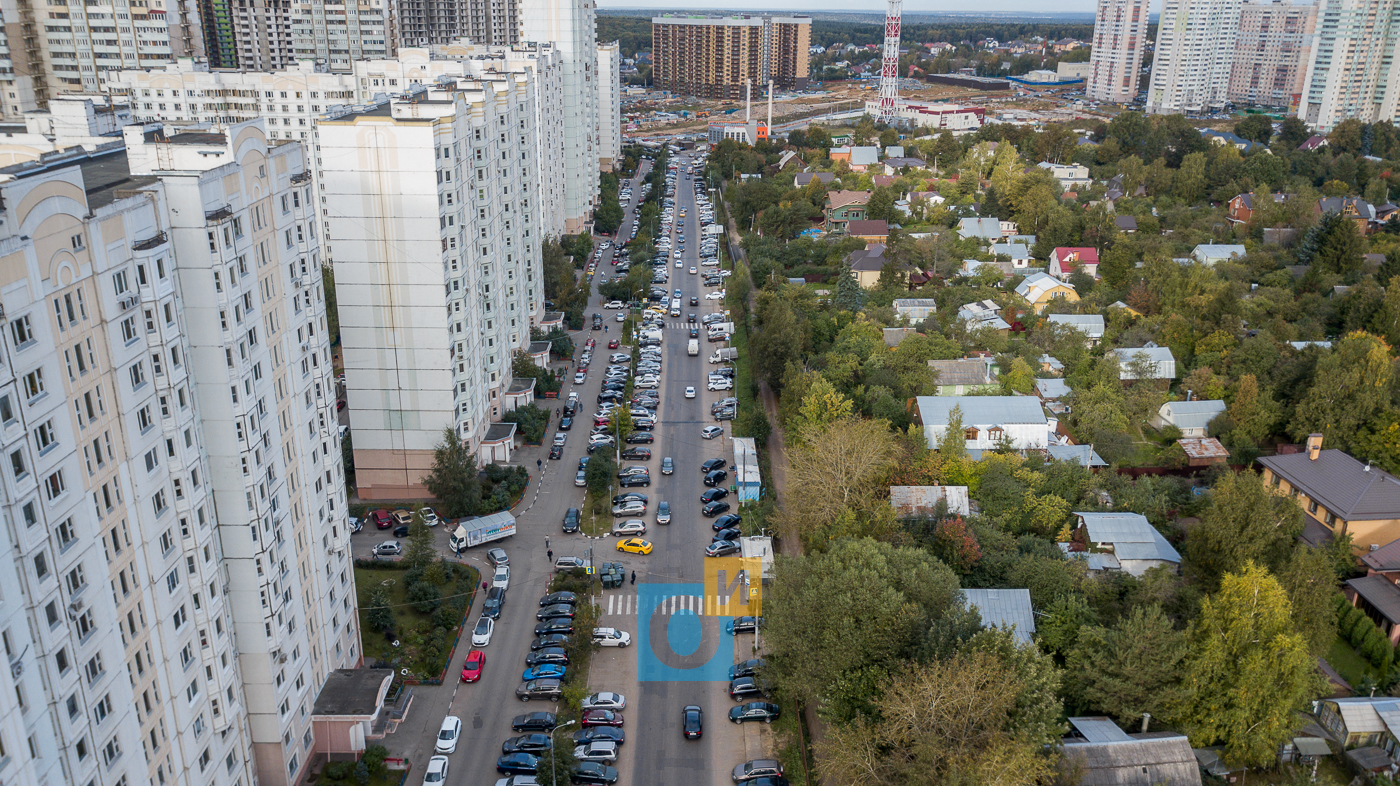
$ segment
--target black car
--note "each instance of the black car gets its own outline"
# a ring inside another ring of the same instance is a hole
[[[610,451],[614,449],[614,446],[606,443],[595,443],[589,445],[585,451],[589,454],[599,451]]]
[[[575,745],[584,744],[594,741],[611,741],[617,743],[620,747],[625,741],[625,733],[621,728],[606,726],[594,726],[585,728],[572,734],[572,740]]]
[[[750,659],[734,665],[729,669],[729,676],[731,680],[743,677],[754,676],[766,663],[764,659]]]
[[[562,523],[562,530],[566,533],[579,532],[581,516],[580,509],[575,508],[571,508],[567,510]]]
[[[393,535],[396,538],[408,538],[410,527],[407,525],[401,525],[394,528]]]
[[[686,739],[698,739],[702,737],[703,731],[703,713],[701,708],[697,705],[689,705],[683,708],[683,734]]]
[[[689,306],[699,306],[699,300],[698,296],[691,296],[689,302]],[[691,321],[694,322],[693,318]]]
[[[730,505],[726,502],[720,501],[706,503],[702,508],[702,514],[704,517],[711,518],[726,512],[730,509]]]
[[[571,773],[571,781],[576,784],[615,784],[618,779],[618,772],[616,768],[595,762],[579,762]]]
[[[619,487],[626,488],[637,486],[649,487],[651,482],[649,475],[637,474],[632,474],[624,477],[619,480]]]
[[[752,720],[761,720],[769,724],[781,714],[778,705],[765,702],[750,702],[731,709],[728,716],[730,720],[736,723],[741,723]]]
[[[701,499],[702,503],[710,503],[724,498],[728,496],[728,489],[721,487],[711,488],[701,494]]]
[[[726,470],[721,469],[706,473],[703,479],[703,485],[711,487],[715,487],[727,480],[728,474]]]
[[[549,452],[548,456],[550,460],[558,460],[562,458],[563,446],[559,445],[552,445]]]
[[[545,648],[554,647],[564,647],[568,644],[569,638],[567,635],[555,633],[544,635],[540,635],[531,642],[530,649],[534,652]]]
[[[487,617],[493,619],[499,619],[503,605],[506,589],[492,586],[487,593],[483,605],[481,613],[483,617]]]
[[[519,752],[530,753],[534,754],[549,751],[552,746],[552,738],[550,734],[532,733],[509,738],[502,743],[502,754],[506,755]]]
[[[616,495],[612,499],[612,505],[619,505],[629,501],[639,501],[645,504],[648,504],[648,496],[639,492],[628,492]]]
[[[712,526],[715,531],[731,528],[737,528],[742,521],[742,517],[737,514],[726,514],[716,519]]]
[[[552,732],[557,724],[557,719],[555,713],[545,712],[533,712],[513,717],[512,730],[519,732]]]
[[[763,776],[750,779],[744,782],[746,786],[789,786],[789,782],[785,777],[773,775],[775,776]]]
[[[714,471],[724,469],[727,465],[726,459],[720,458],[711,458],[702,463],[701,468],[702,472],[707,474]]]
[[[573,418],[569,416],[564,416],[560,421],[558,427],[559,430],[570,430],[573,424]]]
[[[734,420],[736,416],[735,408],[726,408],[714,414],[714,420],[719,421]]]
[[[573,605],[560,603],[541,608],[537,613],[537,620],[566,619],[572,620],[576,614]]]
[[[528,774],[532,775],[537,772],[539,764],[539,758],[531,753],[518,752],[499,757],[496,766],[498,773],[507,775],[518,774]]]
[[[746,616],[741,616],[735,618],[725,626],[727,631],[733,633],[752,632],[756,632],[762,623],[762,617]]]
[[[544,607],[559,604],[577,605],[578,598],[575,593],[567,591],[559,591],[543,596],[539,602],[539,607]]]
[[[766,686],[762,685],[755,677],[749,676],[732,679],[729,688],[729,695],[736,700],[741,700],[745,698],[761,696],[766,698],[768,692]]]
[[[541,636],[555,634],[573,634],[574,628],[572,619],[552,619],[537,624],[534,629],[534,635]]]
[[[568,665],[569,661],[567,653],[563,648],[555,647],[551,647],[529,653],[525,660],[527,667],[532,667],[543,664],[549,664]]]
[[[633,432],[626,435],[625,440],[626,444],[650,444],[654,442],[654,436],[649,432]]]
[[[652,454],[650,450],[646,448],[634,446],[626,449],[622,451],[621,456],[622,460],[651,460]]]
[[[689,335],[688,337],[693,339],[698,338],[699,332],[698,334],[698,329],[692,327],[689,331]]]
[[[712,539],[714,541],[720,541],[724,540],[731,541],[737,541],[742,534],[740,530],[733,528],[725,528],[715,532]]]

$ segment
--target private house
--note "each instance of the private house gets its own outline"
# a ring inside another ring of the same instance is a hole
[[[1227,410],[1225,402],[1218,400],[1194,400],[1192,401],[1170,401],[1163,404],[1152,421],[1153,426],[1160,429],[1170,426],[1178,427],[1183,437],[1206,437],[1208,424],[1216,417]]]
[[[1189,466],[1197,467],[1228,463],[1229,452],[1218,439],[1211,437],[1199,437],[1195,438],[1183,438],[1178,440],[1178,444],[1183,450],[1187,457]]]
[[[1003,236],[1001,229],[1001,222],[995,218],[982,218],[964,218],[959,220],[958,232],[960,239],[975,238],[988,242],[1000,241]]]
[[[844,231],[849,221],[865,220],[867,202],[872,194],[868,191],[854,191],[838,190],[827,194],[824,209],[826,231]]]
[[[1226,262],[1235,259],[1243,259],[1247,253],[1244,245],[1234,244],[1202,244],[1195,247],[1190,255],[1191,259],[1208,267],[1212,267],[1219,262]]]
[[[1074,533],[1074,541],[1085,545],[1091,553],[1112,554],[1113,560],[1106,560],[1110,567],[1116,561],[1117,569],[1139,577],[1151,568],[1165,566],[1175,571],[1181,562],[1180,555],[1144,516],[1134,513],[1102,512],[1074,512],[1079,521]]]
[[[1361,555],[1360,562],[1366,570],[1366,576],[1348,581],[1344,589],[1347,599],[1368,615],[1393,643],[1400,639],[1400,589],[1396,583],[1400,578],[1400,541],[1393,541],[1385,545]]]
[[[886,346],[891,348],[899,346],[906,337],[917,334],[917,329],[910,327],[892,327],[882,329],[883,340]]]
[[[1043,354],[1037,359],[1041,366],[1040,371],[1044,373],[1048,373],[1063,376],[1064,368],[1063,363],[1056,358],[1048,354]]]
[[[877,286],[881,273],[887,260],[885,254],[886,248],[883,244],[871,243],[864,249],[853,252],[846,257],[845,262],[859,285],[864,289],[869,289]]]
[[[1064,190],[1071,190],[1092,183],[1087,167],[1079,164],[1059,164],[1048,162],[1040,162],[1037,166],[1048,171],[1059,182]]]
[[[873,175],[871,178],[873,186],[877,188],[893,186],[899,178],[894,176],[884,175]]]
[[[1256,205],[1262,207],[1263,203],[1259,200],[1271,199],[1276,203],[1280,204],[1286,201],[1290,195],[1280,193],[1276,194],[1268,193],[1261,195],[1255,193],[1242,193],[1230,199],[1227,204],[1227,218],[1234,223],[1248,223],[1252,218],[1253,213],[1257,209]]]
[[[1008,257],[1013,269],[1022,269],[1027,268],[1032,260],[1032,256],[1029,247],[1022,243],[993,243],[991,247],[991,253],[998,257]]]
[[[1065,299],[1071,302],[1078,302],[1079,297],[1074,287],[1045,273],[1036,272],[1028,276],[1016,287],[1015,292],[1027,302],[1036,313],[1041,313],[1052,300]]]
[[[1063,777],[1077,776],[1080,786],[1127,786],[1141,784],[1157,786],[1201,786],[1202,779],[1199,765],[1187,737],[1173,732],[1156,732],[1127,734],[1107,717],[1068,718],[1073,733],[1062,740],[1061,757],[1058,766]]]
[[[953,408],[959,409],[966,447],[970,452],[994,449],[1007,442],[1018,451],[1044,451],[1048,445],[1048,421],[1038,399],[1030,396],[921,396],[916,398],[916,420],[924,428],[929,447],[936,450],[940,438],[947,429]]]
[[[984,628],[996,628],[1012,631],[1015,639],[1019,644],[1030,645],[1035,631],[1035,617],[1029,589],[963,589],[962,593],[969,607],[978,611]]]
[[[1089,247],[1057,247],[1051,252],[1047,270],[1048,274],[1065,281],[1077,270],[1081,270],[1091,278],[1098,279],[1097,269],[1099,264],[1099,257],[1096,249]]]
[[[1034,382],[1037,396],[1044,402],[1056,402],[1069,396],[1072,391],[1065,380],[1061,378],[1038,378]]]
[[[1150,341],[1146,346],[1134,348],[1119,348],[1111,351],[1118,357],[1120,365],[1120,380],[1129,381],[1138,379],[1137,372],[1132,365],[1139,360],[1148,363],[1146,379],[1171,380],[1177,377],[1176,361],[1169,348],[1157,346]]]
[[[902,156],[896,156],[894,157],[887,157],[882,163],[886,175],[891,176],[898,175],[902,169],[923,169],[927,167],[927,163],[923,160],[918,158]]]
[[[1305,140],[1297,149],[1301,151],[1311,151],[1328,145],[1328,140],[1326,135],[1314,135]]]
[[[897,315],[907,320],[909,324],[918,324],[936,313],[936,301],[931,298],[904,298],[894,300],[892,304]]]
[[[1096,346],[1102,338],[1105,330],[1105,321],[1101,314],[1052,314],[1047,317],[1047,323],[1065,325],[1082,333],[1086,338],[1086,345],[1090,347]]]
[[[962,265],[959,269],[959,275],[970,278],[985,274],[993,274],[1003,279],[1012,273],[1012,266],[1010,262],[1005,262],[990,260],[964,259]]]
[[[1067,445],[1050,445],[1047,449],[1047,458],[1059,461],[1064,461],[1078,464],[1084,467],[1094,469],[1108,466],[1107,462],[1098,454],[1091,444]]]
[[[865,172],[868,168],[877,164],[879,160],[879,148],[874,146],[843,146],[829,149],[829,157],[833,162],[846,161],[853,172]]]
[[[835,174],[828,172],[804,172],[796,174],[793,184],[797,187],[805,187],[815,180],[827,185],[831,184],[835,179]]]
[[[1371,222],[1376,220],[1376,212],[1374,206],[1363,199],[1356,197],[1325,197],[1319,199],[1315,207],[1315,215],[1320,217],[1328,213],[1336,213],[1352,220],[1356,225],[1360,234],[1365,235],[1370,231]]]
[[[1114,218],[1115,225],[1118,230],[1128,234],[1135,234],[1139,226],[1137,220],[1134,216],[1126,215],[1119,215]]]
[[[1224,146],[1228,145],[1234,147],[1243,153],[1247,153],[1257,150],[1267,150],[1267,146],[1259,142],[1245,139],[1232,132],[1227,131],[1201,130],[1202,136],[1208,141],[1215,145]]]
[[[1010,325],[999,316],[1000,306],[991,300],[984,300],[963,305],[958,312],[958,320],[964,322],[969,331],[981,328],[990,328],[1004,332],[1009,331]]]
[[[1396,744],[1400,736],[1400,699],[1387,696],[1363,697],[1353,697],[1324,699],[1317,705],[1317,722],[1348,750],[1356,748],[1374,746],[1381,748],[1392,757],[1400,756],[1400,745]]]
[[[940,502],[945,504],[948,513],[966,516],[971,512],[968,486],[893,486],[889,488],[891,505],[901,517],[928,517],[934,514]]]
[[[1383,470],[1362,462],[1340,450],[1322,448],[1323,437],[1320,433],[1308,436],[1305,452],[1264,457],[1257,460],[1264,467],[1263,482],[1280,493],[1289,495],[1303,508],[1305,516],[1304,540],[1316,545],[1330,541],[1334,535],[1350,534],[1354,553],[1362,554],[1400,539],[1400,479]]]
[[[955,396],[971,394],[977,392],[998,391],[1000,387],[993,359],[980,357],[945,360],[928,360],[928,365],[936,372],[936,396]]]
[[[1142,313],[1120,300],[1121,301],[1116,301],[1107,307],[1111,309],[1121,309],[1133,317],[1143,317]]]
[[[888,240],[889,232],[889,224],[883,220],[854,220],[847,223],[846,232],[851,236],[864,240],[868,243],[884,243]]]

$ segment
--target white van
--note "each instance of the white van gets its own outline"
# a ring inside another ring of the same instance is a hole
[[[689,356],[697,356],[699,353],[699,344],[698,339],[690,339],[687,348],[687,352]]]

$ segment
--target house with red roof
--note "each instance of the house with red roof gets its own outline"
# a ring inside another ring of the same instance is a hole
[[[1097,271],[1099,260],[1097,249],[1090,247],[1057,247],[1051,252],[1047,268],[1048,274],[1067,281],[1073,272],[1080,269],[1094,279],[1098,279]]]

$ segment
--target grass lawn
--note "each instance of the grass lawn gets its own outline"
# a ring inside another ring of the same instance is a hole
[[[780,701],[781,715],[771,726],[774,736],[775,757],[782,763],[787,781],[793,786],[809,786],[803,765],[803,758],[806,754],[805,737],[798,732],[802,720],[794,703]],[[808,765],[812,764],[809,758]]]
[[[404,578],[407,571],[400,569],[356,566],[355,572],[361,610],[359,610],[363,652],[384,661],[401,663],[422,678],[437,678],[442,672],[448,652],[430,662],[420,655],[420,643],[434,634],[434,626],[431,614],[424,614],[407,602],[407,587]],[[395,648],[381,634],[366,623],[364,607],[368,605],[369,592],[381,586],[389,595],[395,618],[399,647]],[[450,581],[441,588],[444,597],[466,593],[472,596],[466,599],[466,608],[470,609],[475,592],[479,588],[480,576],[477,570],[469,566],[457,566],[466,571],[466,576],[454,583]],[[454,627],[445,638],[444,649],[450,648],[458,630]]]
[[[1369,662],[1358,653],[1344,640],[1336,635],[1324,659],[1350,684],[1355,686],[1360,678],[1366,675],[1377,677],[1376,672]]]

